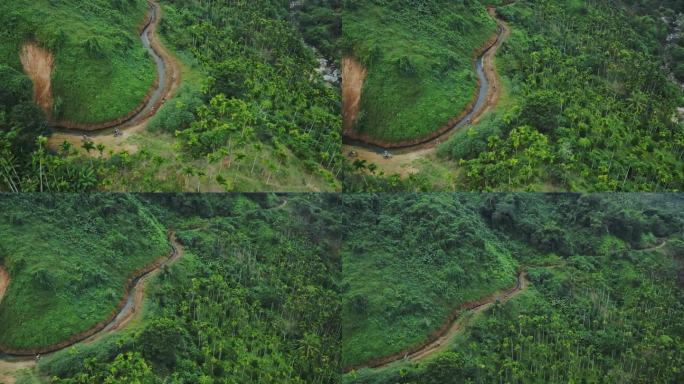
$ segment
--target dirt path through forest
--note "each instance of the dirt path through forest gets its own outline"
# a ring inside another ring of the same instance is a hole
[[[120,151],[124,150],[130,153],[134,153],[138,151],[137,145],[127,143],[127,139],[145,129],[149,121],[156,114],[166,101],[171,98],[180,85],[181,79],[180,64],[162,44],[157,33],[158,27],[162,17],[161,6],[156,2],[150,1],[150,15],[152,19],[148,26],[141,32],[141,39],[144,45],[157,64],[158,76],[158,82],[149,99],[141,110],[129,119],[115,126],[107,127],[97,131],[72,129],[55,129],[55,133],[48,139],[48,146],[54,150],[58,150],[60,145],[65,141],[69,142],[76,148],[80,148],[84,141],[84,133],[94,145],[103,144],[107,150]],[[114,133],[116,129],[120,130],[121,136],[114,137]],[[92,150],[91,155],[96,156],[100,154]]]
[[[97,332],[83,340],[76,340],[67,346],[43,355],[42,357],[49,355],[70,347],[80,342],[87,343],[92,343],[113,332],[120,331],[133,321],[140,317],[147,282],[161,270],[166,267],[171,265],[180,259],[183,255],[183,248],[181,244],[177,242],[176,237],[174,232],[169,232],[169,239],[172,249],[168,258],[156,268],[136,279],[133,286],[129,291],[126,303],[116,316],[103,328]],[[0,354],[0,383],[13,384],[17,381],[15,377],[19,370],[32,369],[36,366],[36,360],[34,356],[25,356],[6,354]],[[0,280],[4,280],[1,272],[0,273]],[[7,284],[9,284],[9,276],[6,277]],[[0,302],[2,297],[0,293]],[[4,271],[0,267],[0,271]]]
[[[502,292],[497,292],[473,302],[468,302],[453,310],[450,315],[455,319],[433,340],[410,352],[401,352],[385,357],[374,359],[368,363],[345,368],[344,372],[366,368],[371,368],[376,369],[383,368],[398,361],[419,361],[433,354],[444,350],[450,343],[453,338],[463,329],[465,320],[461,314],[465,311],[471,311],[471,314],[479,313],[487,309],[493,304],[497,302],[504,303],[527,289],[529,285],[525,271],[523,270],[518,273],[516,283],[514,287]]]
[[[452,325],[446,333],[439,338],[422,349],[406,357],[412,361],[419,361],[437,352],[443,351],[449,344],[449,342],[463,329],[463,319],[459,318]],[[504,303],[527,289],[529,283],[525,272],[520,272],[517,281],[516,286],[513,290],[492,296],[484,303],[468,309],[473,314],[481,313],[496,302]]]
[[[479,82],[486,87],[485,95],[479,87],[476,96],[477,102],[469,113],[464,113],[462,118],[452,125],[450,129],[436,137],[429,139],[425,142],[396,149],[390,149],[393,155],[391,159],[385,159],[383,155],[385,148],[351,139],[345,136],[343,151],[345,155],[355,152],[355,158],[371,163],[375,163],[378,167],[378,172],[382,171],[386,174],[398,174],[405,177],[417,171],[413,164],[417,160],[434,154],[438,145],[444,142],[455,133],[466,127],[478,122],[484,114],[495,107],[501,94],[501,82],[495,67],[495,59],[497,51],[510,35],[510,26],[497,16],[495,8],[491,6],[487,8],[490,15],[497,20],[498,30],[495,35],[496,39],[493,45],[484,51],[481,56],[476,59],[476,66]],[[482,71],[478,70],[481,59]],[[512,5],[512,2],[505,5]]]

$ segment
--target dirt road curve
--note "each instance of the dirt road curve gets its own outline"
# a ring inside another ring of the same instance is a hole
[[[162,16],[162,10],[158,3],[150,1],[150,12],[151,22],[143,30],[140,37],[143,45],[148,51],[156,63],[158,74],[158,80],[156,84],[144,106],[135,114],[120,124],[100,129],[67,129],[55,128],[55,132],[49,139],[48,144],[52,149],[56,149],[65,141],[70,142],[75,148],[80,148],[83,142],[83,135],[86,134],[95,145],[104,144],[108,150],[126,150],[130,152],[138,151],[136,147],[122,144],[126,138],[144,129],[149,121],[158,111],[162,107],[166,100],[170,99],[180,85],[181,77],[180,65],[161,43],[157,34],[157,29]],[[112,136],[117,128],[121,132],[121,136],[117,137]]]
[[[10,278],[8,273],[0,266],[0,304],[8,287],[10,282]]]
[[[408,352],[404,351],[392,355],[374,359],[368,363],[351,367],[345,367],[343,372],[367,368],[383,368],[398,361],[419,361],[437,352],[441,351],[449,345],[451,340],[463,329],[463,319],[461,315],[463,311],[472,311],[472,313],[479,313],[485,310],[496,302],[502,303],[507,301],[527,289],[529,284],[526,275],[525,271],[519,272],[515,286],[503,292],[496,292],[488,296],[473,302],[468,302],[453,310],[450,316],[453,320],[436,337],[432,337],[422,345],[416,347]]]
[[[447,333],[442,336],[422,349],[406,357],[412,361],[419,361],[435,353],[443,350],[456,335],[458,333],[462,330],[463,325],[461,318],[452,324]],[[468,309],[474,313],[479,313],[485,310],[498,301],[498,302],[503,303],[527,289],[529,284],[525,272],[521,272],[518,276],[516,287],[513,290],[492,296],[487,302]]]
[[[50,354],[68,348],[80,342],[87,343],[91,343],[113,332],[119,331],[123,329],[132,321],[138,318],[142,314],[141,310],[146,286],[146,283],[162,269],[173,264],[183,256],[183,250],[182,245],[178,243],[174,233],[170,231],[169,240],[172,246],[172,250],[168,258],[156,268],[134,280],[134,285],[129,291],[125,304],[114,318],[100,330],[88,337],[84,339],[74,341],[68,345],[57,350],[50,352]],[[31,369],[35,367],[36,363],[34,356],[26,356],[6,354],[0,354],[0,383],[13,384],[16,380],[15,376],[18,371],[25,369]],[[3,277],[4,270],[0,269],[0,288],[4,280],[9,285],[9,276]],[[0,302],[5,291],[0,289]],[[47,356],[48,354],[44,354],[41,356]]]
[[[346,155],[353,151],[357,153],[356,158],[378,165],[378,171],[382,171],[386,174],[399,174],[403,177],[415,172],[412,162],[433,154],[439,144],[444,142],[455,133],[472,123],[477,123],[484,114],[495,107],[501,93],[501,87],[500,80],[495,68],[495,57],[498,50],[507,39],[510,34],[510,28],[504,21],[498,18],[494,7],[488,7],[489,14],[497,20],[498,28],[494,44],[483,52],[481,56],[476,59],[475,65],[480,84],[476,97],[477,101],[470,112],[462,114],[463,117],[446,131],[434,138],[429,139],[425,142],[391,150],[393,158],[384,160],[383,155],[385,148],[360,142],[346,137],[342,152]]]

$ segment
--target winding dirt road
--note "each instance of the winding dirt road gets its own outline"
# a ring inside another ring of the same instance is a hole
[[[525,271],[523,270],[518,273],[516,284],[511,288],[502,292],[496,292],[476,301],[468,302],[460,306],[452,311],[443,327],[421,344],[389,356],[381,357],[360,365],[345,367],[343,371],[345,372],[367,368],[383,368],[398,361],[419,361],[438,352],[442,351],[448,346],[450,341],[462,330],[464,325],[462,313],[469,310],[473,314],[482,312],[497,302],[504,303],[527,289],[529,285]]]
[[[127,150],[132,153],[138,150],[134,146],[123,144],[126,138],[144,129],[149,121],[159,110],[167,99],[171,98],[180,84],[181,76],[180,66],[167,49],[161,43],[157,34],[157,29],[162,17],[162,11],[160,6],[157,2],[149,1],[149,21],[142,31],[140,36],[143,47],[147,50],[154,60],[157,68],[157,80],[143,107],[122,122],[115,125],[78,129],[66,129],[62,127],[54,127],[54,133],[49,137],[48,144],[50,148],[56,149],[65,141],[69,142],[76,148],[81,148],[84,134],[96,145],[103,144],[108,149]],[[121,135],[114,138],[114,130],[119,130]]]
[[[495,59],[497,51],[510,35],[510,26],[497,16],[495,8],[491,6],[487,8],[490,15],[497,20],[498,29],[495,35],[495,42],[482,53],[475,61],[475,66],[479,82],[479,87],[476,94],[476,101],[467,113],[462,113],[462,118],[445,131],[435,137],[429,137],[425,141],[414,144],[390,148],[385,148],[380,146],[367,143],[344,136],[343,141],[343,154],[350,154],[353,150],[356,154],[355,158],[377,164],[379,172],[383,170],[385,174],[399,174],[403,177],[415,172],[412,163],[435,152],[438,145],[444,142],[455,133],[462,129],[478,122],[484,114],[495,107],[501,94],[501,83],[495,67]],[[393,156],[390,160],[383,157],[385,150],[391,150]],[[512,5],[512,1],[505,5]]]
[[[420,350],[406,357],[411,361],[419,361],[437,352],[443,351],[447,347],[449,343],[462,329],[464,324],[461,317],[453,323],[446,333]],[[475,305],[476,306],[463,309],[468,310],[473,314],[479,313],[485,310],[497,302],[503,303],[523,292],[529,285],[525,271],[519,273],[515,288],[500,294],[491,296],[483,303]]]
[[[149,280],[165,267],[169,266],[179,260],[183,255],[182,245],[178,243],[174,232],[169,232],[169,239],[172,249],[169,257],[153,269],[133,280],[133,286],[129,291],[124,305],[113,319],[92,335],[75,340],[66,345],[42,354],[43,357],[68,348],[78,343],[92,343],[113,332],[119,331],[143,314],[141,310],[143,302],[146,285]],[[32,369],[36,366],[36,359],[34,355],[12,354],[0,354],[0,383],[14,384],[16,380],[16,375],[19,370]],[[9,282],[9,277],[4,270],[0,267],[0,288],[5,281],[5,289]],[[4,294],[5,290],[0,290],[0,303]]]
[[[556,268],[564,266],[565,262],[547,265],[528,265],[518,273],[516,285],[512,288],[502,293],[498,292],[477,301],[466,303],[452,311],[447,324],[439,331],[422,344],[401,352],[392,355],[374,359],[367,363],[355,366],[345,367],[344,372],[367,368],[382,368],[401,360],[414,362],[422,360],[446,349],[455,336],[463,330],[466,320],[461,315],[463,311],[468,311],[472,314],[477,314],[487,309],[496,302],[503,303],[523,292],[530,286],[525,270],[531,268]],[[642,249],[633,249],[637,251],[642,252],[658,250],[664,247],[670,239],[662,237],[656,245]]]

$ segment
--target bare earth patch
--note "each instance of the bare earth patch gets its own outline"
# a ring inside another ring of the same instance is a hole
[[[10,282],[10,278],[8,273],[1,267],[0,268],[0,303],[1,303],[5,293],[7,289]]]
[[[343,112],[343,128],[345,133],[349,132],[353,129],[353,125],[359,112],[362,89],[368,71],[357,61],[350,57],[344,57],[342,63],[342,90]]]
[[[36,364],[34,359],[30,358],[26,358],[13,361],[6,361],[0,360],[0,383],[15,384],[17,379],[16,376],[21,370],[30,370],[34,368]]]
[[[34,100],[46,113],[49,117],[53,104],[53,99],[51,89],[51,82],[52,72],[54,65],[54,56],[48,51],[32,43],[27,43],[22,48],[20,54],[20,59],[25,72],[33,82],[34,88]]]

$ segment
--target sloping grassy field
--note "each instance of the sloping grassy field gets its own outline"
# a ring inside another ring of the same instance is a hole
[[[383,140],[398,141],[421,137],[434,131],[446,123],[448,119],[460,113],[472,100],[477,83],[473,57],[474,51],[479,48],[492,36],[496,29],[496,23],[487,13],[484,5],[477,1],[465,2],[440,1],[420,2],[403,0],[394,2],[389,6],[380,1],[370,1],[358,2],[348,6],[343,13],[343,45],[347,54],[356,57],[369,71],[363,90],[360,111],[356,126],[357,130]]]
[[[83,1],[69,0],[56,2],[45,0],[15,0],[0,2],[0,59],[0,63],[21,70],[22,66],[19,57],[21,47],[26,43],[32,42],[52,52],[55,57],[52,85],[54,100],[54,118],[81,123],[99,123],[113,120],[129,113],[141,102],[152,85],[156,75],[156,69],[152,60],[142,46],[138,33],[138,27],[143,23],[148,7],[147,0],[97,0]]]
[[[108,316],[123,296],[125,282],[137,270],[170,252],[165,230],[134,197],[125,195],[62,195],[58,196],[24,195],[0,199],[0,261],[7,269],[12,279],[5,297],[0,305],[0,343],[13,348],[43,347],[65,340],[70,336],[88,329]]]
[[[516,264],[504,243],[493,235],[480,216],[460,206],[453,195],[380,195],[371,200],[364,195],[346,198],[353,220],[349,221],[348,233],[342,249],[344,286],[343,301],[343,341],[342,366],[362,364],[371,359],[391,355],[421,342],[431,333],[440,327],[452,309],[465,302],[482,298],[499,289],[507,288],[515,284]]]

